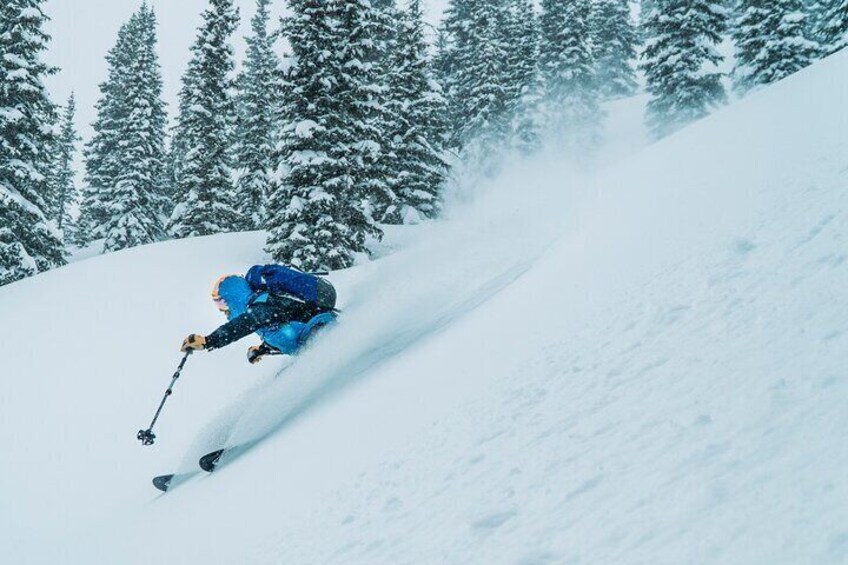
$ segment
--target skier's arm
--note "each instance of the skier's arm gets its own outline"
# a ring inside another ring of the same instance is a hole
[[[206,337],[206,349],[217,349],[235,342],[251,334],[264,327],[280,322],[278,312],[266,305],[262,304],[250,309],[245,313],[224,324]]]

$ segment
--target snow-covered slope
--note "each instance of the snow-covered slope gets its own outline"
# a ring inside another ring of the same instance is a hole
[[[595,178],[574,175],[553,157],[520,166],[481,186],[443,222],[420,228],[413,243],[373,263],[332,275],[343,299],[344,321],[277,377],[280,360],[255,368],[244,365],[242,347],[192,358],[159,426],[160,441],[152,449],[138,446],[133,433],[145,426],[178,358],[176,347],[186,332],[207,331],[219,321],[207,300],[210,281],[260,260],[261,235],[218,237],[163,244],[81,262],[0,290],[0,446],[0,555],[9,563],[835,563],[848,562],[848,299],[848,53],[833,57],[645,150]],[[186,466],[203,449],[259,436],[267,439],[231,465],[158,497],[147,482],[152,475]]]

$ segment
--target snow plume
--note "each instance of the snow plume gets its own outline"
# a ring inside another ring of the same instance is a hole
[[[580,156],[567,153],[554,136],[546,137],[547,145],[530,157],[520,156],[511,140],[489,147],[489,166],[476,162],[457,164],[446,192],[442,219],[410,228],[416,237],[389,256],[331,276],[347,289],[342,298],[343,323],[329,331],[297,359],[297,364],[284,369],[275,381],[260,384],[261,394],[252,391],[229,408],[201,434],[183,462],[190,469],[200,455],[221,445],[251,445],[366,377],[376,366],[389,363],[398,355],[437,334],[520,278],[555,240],[583,229],[582,220],[597,198],[596,187],[600,162],[608,165],[642,145],[641,137],[627,149],[613,148],[598,151],[591,167]],[[632,99],[610,111],[619,130],[627,119],[640,121],[644,100]],[[389,233],[388,239],[404,241],[404,228]],[[615,130],[615,134],[625,143],[632,132]],[[505,334],[516,330],[504,327]]]
[[[467,190],[458,189],[446,203],[445,219],[415,228],[420,231],[414,244],[388,257],[359,268],[358,281],[346,294],[342,306],[344,323],[332,328],[298,359],[297,364],[284,370],[277,380],[268,384],[234,424],[227,413],[221,417],[232,430],[227,445],[240,445],[265,436],[367,376],[375,366],[389,363],[398,355],[437,334],[522,276],[560,233],[575,228],[577,216],[592,194],[590,179],[552,161],[539,159],[516,163],[492,179],[484,179],[470,174],[457,182]],[[193,447],[192,457],[212,445]],[[551,185],[549,178],[563,179],[563,185]],[[209,436],[219,440],[221,433],[210,431]],[[521,187],[522,196],[516,195],[516,187]],[[344,280],[346,273],[335,275]],[[504,327],[506,334],[515,329]]]

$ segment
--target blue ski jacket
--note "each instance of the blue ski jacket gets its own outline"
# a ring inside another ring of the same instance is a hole
[[[295,354],[317,329],[335,321],[337,315],[334,311],[324,309],[313,303],[300,300],[295,296],[279,295],[266,291],[255,291],[246,278],[238,276],[231,276],[220,282],[217,292],[226,303],[228,323],[220,327],[207,337],[207,348],[216,349],[234,342],[254,332],[262,338],[263,342],[285,354]]]

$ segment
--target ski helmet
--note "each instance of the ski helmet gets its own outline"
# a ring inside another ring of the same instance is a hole
[[[237,275],[224,275],[217,280],[214,285],[212,291],[211,295],[213,300],[217,307],[220,311],[225,312],[229,309],[225,299],[221,296],[220,289],[222,283],[227,279],[234,276],[239,276]]]

